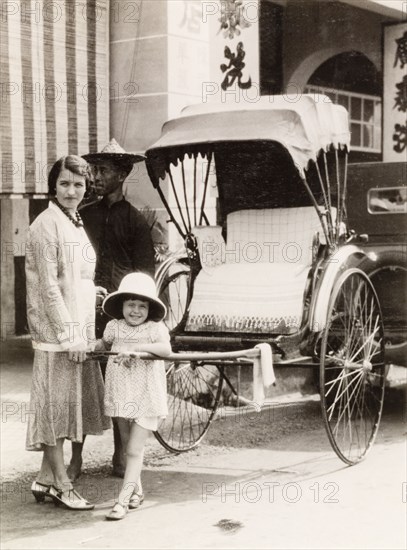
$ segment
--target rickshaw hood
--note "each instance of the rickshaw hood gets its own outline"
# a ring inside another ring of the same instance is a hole
[[[185,107],[178,118],[170,120],[163,125],[161,137],[146,152],[148,170],[154,185],[158,184],[159,179],[164,177],[169,164],[177,165],[184,155],[206,155],[215,148],[217,143],[245,141],[272,141],[280,143],[289,153],[302,178],[310,160],[315,161],[319,152],[331,148],[350,148],[350,139],[348,113],[343,107],[336,105],[325,95],[316,94],[296,96],[263,96],[255,102],[229,103],[204,103]]]

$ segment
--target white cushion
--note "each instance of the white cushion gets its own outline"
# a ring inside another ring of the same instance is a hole
[[[225,258],[226,263],[256,262],[275,263],[302,264],[310,266],[312,261],[312,243],[314,235],[318,232],[323,233],[315,207],[305,207],[267,209],[253,210],[243,210],[231,213],[227,217],[227,242]]]
[[[316,232],[323,238],[323,232],[319,218],[314,207],[243,210],[227,215],[227,245],[221,238],[221,227],[199,229],[198,243],[203,268],[196,279],[186,327],[186,331],[273,333],[288,334],[297,331],[301,322],[306,281],[312,261],[312,243]]]

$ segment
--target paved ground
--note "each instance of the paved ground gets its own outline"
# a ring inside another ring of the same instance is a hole
[[[33,353],[30,337],[20,337],[0,342],[1,359],[0,380],[2,413],[0,427],[1,440],[8,443],[1,445],[0,451],[2,479],[12,479],[16,476],[20,476],[22,472],[37,472],[41,461],[41,453],[31,452],[26,452],[24,446],[26,430],[26,424],[29,413],[29,395],[31,379]],[[277,372],[278,384],[269,393],[272,397],[273,401],[288,405],[294,401],[302,400],[304,395],[306,399],[315,391],[310,382],[311,375],[303,370],[290,368],[290,376],[288,382],[285,373]],[[112,431],[108,430],[102,437],[91,436],[87,438],[84,456],[84,469],[92,469],[108,465],[113,449]],[[240,392],[250,397],[251,374],[242,373],[242,380],[240,386]],[[161,450],[161,447],[152,436],[148,444],[148,449],[154,454],[157,450]],[[69,443],[65,442],[66,460],[69,461]],[[285,413],[288,422],[294,413]],[[229,375],[233,379],[234,373],[230,371]]]
[[[297,404],[290,403],[256,414],[221,419],[216,422],[199,448],[187,454],[173,455],[164,450],[152,437],[148,443],[143,480],[146,492],[146,503],[122,522],[105,522],[104,517],[119,490],[120,480],[111,476],[109,461],[113,445],[111,431],[100,437],[92,437],[86,442],[84,474],[77,483],[77,489],[97,504],[93,512],[72,512],[54,507],[52,503],[36,504],[30,492],[30,484],[39,466],[40,454],[24,451],[26,405],[28,398],[31,367],[29,341],[22,339],[7,347],[1,372],[2,412],[1,432],[2,502],[2,549],[65,548],[317,548],[404,549],[406,545],[406,403],[403,389],[388,394],[386,410],[375,446],[366,461],[352,468],[345,467],[332,451],[322,426],[318,402],[310,400]]]

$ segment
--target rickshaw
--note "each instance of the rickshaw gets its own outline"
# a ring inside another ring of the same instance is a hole
[[[170,451],[183,452],[194,448],[201,442],[216,415],[224,383],[237,393],[227,373],[233,366],[251,364],[259,343],[271,345],[274,366],[287,365],[312,367],[319,370],[318,382],[323,420],[331,446],[340,459],[351,465],[363,459],[374,442],[382,413],[385,384],[384,338],[381,309],[374,289],[367,275],[359,268],[366,255],[357,245],[358,237],[347,225],[346,205],[348,158],[350,139],[347,111],[322,95],[263,96],[253,103],[207,103],[185,107],[180,116],[165,123],[160,137],[146,152],[148,174],[168,213],[170,223],[180,235],[182,249],[163,262],[155,275],[160,297],[167,304],[173,351],[167,366],[169,414],[155,433],[161,444]],[[215,196],[216,209],[208,214],[208,197]]]

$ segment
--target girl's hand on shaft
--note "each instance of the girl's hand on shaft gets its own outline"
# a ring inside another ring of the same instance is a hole
[[[115,359],[114,358],[114,363],[122,364],[122,365],[127,367],[128,369],[132,366],[136,366],[137,362],[137,357],[135,353],[131,353],[127,352],[128,353],[119,353]]]

